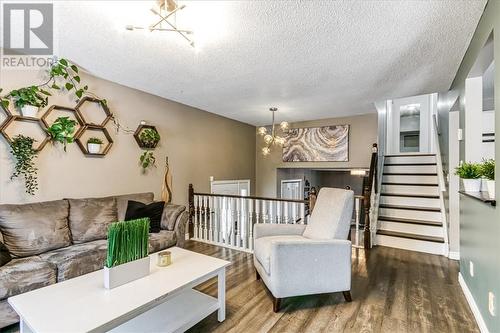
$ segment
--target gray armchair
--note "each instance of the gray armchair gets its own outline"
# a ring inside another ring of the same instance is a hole
[[[279,311],[281,299],[288,297],[323,293],[342,292],[346,301],[351,302],[351,243],[348,239],[353,208],[354,196],[353,192],[348,190],[332,188],[322,188],[319,195],[308,225],[280,224],[255,224],[254,229],[254,262],[257,278],[263,281],[274,297],[273,308],[275,312]]]

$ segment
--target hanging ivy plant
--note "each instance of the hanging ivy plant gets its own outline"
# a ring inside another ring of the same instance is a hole
[[[33,138],[21,135],[18,135],[12,139],[11,152],[16,160],[15,169],[11,177],[11,180],[15,178],[24,177],[26,193],[33,195],[38,188],[37,169],[33,160],[37,157],[36,152],[33,147],[34,140]]]
[[[74,134],[77,123],[76,121],[67,117],[58,117],[56,120],[47,130],[51,137],[53,141],[62,143],[64,148],[65,153],[67,150],[67,144],[74,142]]]
[[[139,135],[139,138],[145,148],[155,148],[160,140],[160,136],[156,129],[149,128],[146,128],[142,129]]]
[[[146,171],[146,169],[153,166],[156,167],[156,159],[152,151],[146,151],[142,154],[141,154],[139,162],[144,171]]]

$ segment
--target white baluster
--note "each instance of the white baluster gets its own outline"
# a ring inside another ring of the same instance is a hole
[[[219,241],[219,227],[218,223],[219,217],[219,197],[213,197],[213,226],[214,228],[213,233],[214,241],[218,243]]]
[[[199,200],[197,195],[195,195],[193,199],[194,211],[194,226],[193,230],[194,234],[194,238],[197,239],[199,238],[199,231],[198,226],[199,228],[198,209],[198,204],[199,204],[198,200]]]
[[[250,199],[248,199],[248,214],[247,223],[248,237],[244,240],[248,241],[245,244],[245,248],[252,250],[253,250],[253,224],[254,204],[254,200]]]
[[[208,196],[207,200],[208,206],[207,204],[208,226],[208,239],[211,243],[212,242],[214,241],[213,234],[214,227],[213,224],[213,197],[209,196]]]
[[[203,215],[203,240],[207,240],[208,239],[207,216],[207,197],[205,196],[203,196],[203,205],[202,209]]]
[[[235,216],[236,218],[235,223],[235,227],[236,229],[234,246],[239,247],[241,246],[240,238],[241,234],[241,217],[242,219],[241,211],[242,207],[241,206],[241,199],[235,199],[235,206],[236,212]]]
[[[260,200],[255,200],[255,223],[261,223],[260,218]]]
[[[293,219],[292,223],[295,224],[296,224],[298,219],[299,219],[299,213],[298,215],[299,207],[300,203],[293,203],[292,206],[292,219]]]
[[[225,219],[224,210],[224,205],[223,203],[224,199],[223,197],[219,197],[218,204],[218,227],[219,233],[218,240],[220,243],[224,243],[224,217]]]
[[[300,203],[299,205],[300,215],[300,219],[301,219],[300,223],[302,224],[306,224],[305,215],[305,203]]]
[[[284,223],[286,224],[290,223],[289,218],[289,204],[288,202],[284,202],[283,205],[283,210],[284,214],[283,215]]]
[[[261,216],[263,223],[270,223],[268,212],[268,202],[264,200],[261,201],[261,206],[262,210],[261,212]]]
[[[357,198],[355,200],[355,246],[359,247],[359,232],[360,214],[360,200],[361,199]],[[349,227],[349,229],[349,234],[351,231]]]
[[[230,245],[230,236],[231,222],[230,224],[231,219],[230,200],[230,198],[224,197],[225,206],[225,210],[224,233],[224,241],[226,245]]]

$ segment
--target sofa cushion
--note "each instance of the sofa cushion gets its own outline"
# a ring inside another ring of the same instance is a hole
[[[312,239],[347,239],[353,212],[354,191],[336,188],[322,188],[319,193],[314,208],[304,232],[302,236]]]
[[[164,208],[165,202],[161,201],[148,204],[143,203],[130,200],[128,203],[127,210],[125,218],[126,221],[136,220],[137,219],[148,218],[150,222],[150,226],[149,233],[156,233],[160,232],[161,228],[161,223],[162,215]]]
[[[0,301],[0,329],[4,328],[5,327],[19,322],[19,317],[12,307],[9,304],[7,300],[4,300]]]
[[[177,241],[175,231],[162,230],[158,233],[149,233],[149,253],[153,253],[170,247],[175,246]]]
[[[165,230],[173,231],[175,229],[175,225],[177,220],[183,211],[184,212],[186,209],[186,207],[182,205],[168,204],[166,204],[163,210],[163,213],[161,223],[161,228]]]
[[[24,258],[14,259],[0,268],[0,300],[49,285],[56,283],[56,271],[55,266],[48,262],[43,260],[37,256]]]
[[[6,204],[0,205],[0,229],[4,239],[4,243],[7,247],[12,255],[19,257],[27,257],[48,251],[54,249],[65,247],[71,245],[71,238],[68,226],[68,202],[64,200],[25,204]]]
[[[107,240],[99,240],[81,244],[77,244],[64,248],[48,252],[40,255],[40,258],[53,264],[57,269],[57,282],[59,282],[89,273],[103,268],[104,263],[107,251]]]
[[[76,244],[101,239],[106,239],[109,224],[117,221],[117,210],[115,198],[111,197],[105,198],[70,199],[68,199],[70,207],[69,220],[69,224],[73,241]]]
[[[255,239],[254,244],[254,256],[263,267],[267,274],[270,274],[271,258],[271,250],[273,242],[284,241],[309,241],[308,239],[302,236],[296,235],[281,235],[279,236],[275,236],[263,237]]]
[[[142,193],[130,194],[114,196],[116,200],[117,209],[118,221],[124,221],[125,219],[128,202],[130,200],[140,202],[146,204],[152,203],[154,199],[154,195],[151,191],[146,193]]]

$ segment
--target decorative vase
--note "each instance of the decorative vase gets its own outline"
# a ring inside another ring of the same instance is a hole
[[[39,110],[40,109],[36,106],[30,105],[23,105],[25,106],[21,107],[21,113],[23,117],[35,117],[37,114]]]
[[[150,274],[150,260],[149,256],[147,257],[109,268],[105,266],[104,269],[104,287],[107,289],[111,289],[125,284],[144,277]]]
[[[163,201],[167,203],[171,203],[172,201],[172,177],[169,165],[168,158],[167,156],[166,158],[166,166],[163,183],[162,186],[162,191],[161,196]]]
[[[464,187],[464,191],[467,192],[480,192],[481,190],[481,179],[462,179],[462,180]]]
[[[89,153],[92,154],[99,154],[101,149],[101,144],[91,143],[87,143],[87,148]]]
[[[486,182],[487,186],[487,190],[490,197],[490,198],[495,199],[495,180],[487,180]]]

